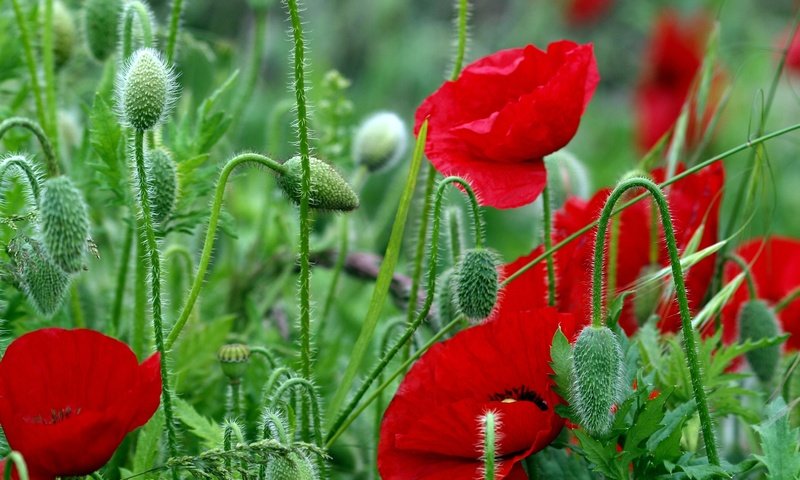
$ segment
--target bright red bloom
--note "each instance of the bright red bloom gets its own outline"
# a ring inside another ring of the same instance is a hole
[[[787,71],[793,74],[797,74],[800,73],[800,31],[792,40],[787,53],[785,67]],[[777,50],[782,52],[786,45],[788,37],[792,31],[788,31],[780,36],[776,46]]]
[[[641,150],[646,151],[653,147],[673,126],[679,117],[684,104],[691,93],[692,86],[701,69],[706,43],[712,24],[704,17],[697,17],[687,22],[682,22],[673,12],[665,12],[658,20],[643,62],[644,68],[635,93],[635,102],[638,143]],[[724,77],[719,71],[713,78],[704,114],[701,120],[696,119],[694,104],[692,105],[686,137],[687,144],[692,146],[699,142],[718,102]]]
[[[671,185],[667,191],[678,247],[682,251],[702,225],[703,229],[698,251],[717,242],[718,217],[724,173],[721,163],[716,163]],[[555,260],[557,275],[557,306],[560,311],[573,313],[580,322],[588,324],[590,317],[591,277],[596,228],[581,235],[556,253]],[[643,200],[623,210],[619,224],[616,294],[630,290],[641,276],[644,270],[654,264],[651,258],[651,201]],[[547,303],[546,262],[542,261],[506,286],[498,311],[540,307]],[[597,219],[611,191],[602,189],[589,201],[571,197],[554,217],[554,245]],[[714,271],[714,257],[710,256],[684,272],[691,310],[696,311],[706,292]],[[670,301],[662,299],[655,311],[661,318],[659,326],[662,331],[677,331],[680,327],[679,311],[673,297]],[[633,310],[633,300],[630,296],[626,301],[620,319],[620,324],[629,335],[639,328]],[[542,254],[543,249],[540,245],[529,255],[518,259],[504,267],[505,278]],[[668,265],[668,256],[664,245],[663,232],[658,218],[660,235],[655,265],[659,268]],[[664,181],[664,169],[658,169],[651,173],[656,182]],[[606,248],[606,282],[608,279],[608,248]],[[680,166],[678,174],[685,169]]]
[[[499,420],[497,453],[501,461],[496,473],[498,479],[523,480],[527,478],[518,461],[547,446],[561,431],[564,421],[553,409],[563,401],[552,389],[550,354],[551,341],[558,325],[570,339],[577,333],[572,315],[557,313],[553,308],[522,312],[509,312],[483,324],[466,329],[449,340],[435,345],[416,362],[403,381],[384,415],[378,451],[378,468],[383,480],[477,479],[481,468],[481,439],[479,419],[487,410],[496,412]]]
[[[756,286],[757,297],[773,306],[799,287],[800,283],[800,241],[793,239],[775,236],[767,239],[755,239],[743,244],[735,252],[748,263]],[[800,298],[797,298],[777,314],[783,330],[791,335],[784,346],[788,351],[800,350]],[[735,325],[741,308],[750,298],[744,281],[723,310],[723,318],[725,322]],[[724,271],[724,278],[727,283],[742,271],[737,265],[729,261]]]
[[[568,22],[574,25],[589,23],[597,19],[605,13],[613,4],[613,0],[568,0],[565,11]]]
[[[127,433],[146,423],[158,408],[161,392],[160,357],[156,353],[140,365],[131,349],[124,343],[95,331],[84,329],[70,330],[48,327],[26,334],[11,343],[0,363],[0,422],[11,449],[19,451],[25,459],[33,480],[53,479],[57,476],[74,476],[90,474],[106,464]]]
[[[543,157],[565,146],[576,133],[581,117],[599,81],[592,44],[579,45],[569,41],[551,43],[545,53],[532,45],[497,52],[467,66],[456,81],[448,81],[422,103],[416,113],[416,134],[427,117],[429,122],[425,153],[438,171],[444,175],[456,175],[466,178],[479,196],[481,204],[498,208],[514,208],[533,202],[545,188],[546,178]]]

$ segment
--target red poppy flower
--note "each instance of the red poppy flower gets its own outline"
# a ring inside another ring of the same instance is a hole
[[[53,479],[58,476],[74,476],[90,474],[106,464],[127,433],[146,423],[158,408],[161,390],[161,382],[159,357],[156,353],[140,365],[131,349],[123,343],[95,331],[84,329],[72,330],[46,328],[23,335],[10,344],[0,363],[0,422],[10,447],[23,455],[34,480]]]
[[[597,19],[605,13],[613,4],[613,0],[567,0],[566,12],[567,21],[574,25],[589,23]]]
[[[792,40],[787,53],[785,67],[788,72],[795,74],[800,73],[800,32]],[[778,51],[782,52],[786,45],[786,43],[791,31],[787,31],[779,37],[776,47]]]
[[[755,239],[741,245],[735,252],[750,265],[751,274],[756,285],[757,297],[772,305],[776,304],[800,286],[800,241],[782,237],[771,237],[767,239]],[[800,350],[800,298],[797,298],[777,314],[783,331],[791,334],[785,345],[786,350]],[[743,283],[723,310],[723,320],[735,326],[741,307],[750,298],[746,287]],[[724,278],[727,283],[742,271],[737,265],[729,262],[724,271]]]
[[[703,231],[698,251],[717,242],[718,215],[724,178],[722,163],[716,163],[695,174],[676,182],[667,190],[678,246],[682,251],[702,225]],[[659,224],[660,235],[656,259],[651,259],[651,201],[643,200],[625,209],[620,217],[616,290],[617,294],[631,289],[647,268],[655,264],[659,268],[668,265],[668,257],[664,247],[663,234]],[[568,244],[555,254],[557,277],[557,306],[561,311],[573,313],[580,322],[588,323],[590,316],[591,275],[596,229],[592,229]],[[507,285],[498,311],[540,307],[546,304],[547,287],[546,278],[546,263],[542,261]],[[601,190],[588,201],[576,198],[569,198],[563,208],[554,215],[554,244],[561,241],[597,219],[610,194],[610,190]],[[712,255],[691,267],[685,274],[690,306],[695,312],[703,298],[714,271],[714,260]],[[679,310],[673,299],[662,300],[655,311],[660,317],[659,327],[664,331],[676,331],[680,326]],[[625,302],[619,323],[629,335],[639,327],[633,310],[633,303],[631,298]],[[507,277],[543,253],[541,245],[529,255],[518,259],[504,267],[503,276]],[[664,169],[657,169],[651,173],[656,182],[664,180]],[[608,264],[608,249],[606,249],[606,269]],[[684,171],[684,167],[680,166],[678,172]]]
[[[522,312],[508,312],[486,323],[464,330],[449,340],[435,345],[416,362],[403,381],[384,415],[378,451],[378,467],[383,480],[429,480],[478,478],[482,466],[479,418],[487,411],[497,412],[499,422],[497,451],[501,462],[496,473],[498,479],[525,480],[526,476],[518,462],[532,453],[546,447],[561,431],[564,421],[553,409],[563,401],[552,389],[550,354],[551,341],[558,325],[570,339],[576,334],[576,326],[572,315],[557,313],[553,308]]]
[[[500,51],[467,66],[456,81],[448,81],[422,103],[416,113],[416,134],[427,117],[429,122],[425,153],[438,171],[444,175],[456,175],[466,178],[477,193],[482,204],[499,208],[514,208],[533,202],[545,187],[546,179],[543,157],[565,146],[576,133],[581,117],[599,80],[592,44],[581,45],[568,41],[559,41],[549,45],[546,53],[531,45],[525,47]]]
[[[713,25],[704,17],[697,17],[687,22],[682,22],[673,12],[666,12],[659,18],[643,61],[644,67],[635,95],[637,133],[639,147],[644,151],[649,150],[671,129],[679,117],[684,104],[691,92],[693,83],[701,68],[707,39]],[[719,72],[714,76],[708,98],[706,110],[699,122],[692,107],[686,138],[687,144],[692,146],[699,142],[710,120],[714,109],[719,100],[724,76]]]

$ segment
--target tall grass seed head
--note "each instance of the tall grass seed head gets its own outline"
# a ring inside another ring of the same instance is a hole
[[[310,157],[311,187],[309,202],[310,207],[318,210],[339,211],[352,211],[359,207],[359,199],[357,195],[349,185],[333,167],[318,159]],[[301,200],[302,171],[301,158],[297,155],[283,164],[286,171],[278,176],[277,183],[290,201],[299,205]]]
[[[178,88],[173,70],[166,63],[159,52],[151,48],[143,48],[135,51],[118,74],[116,85],[116,98],[119,114],[124,124],[140,131],[147,131],[159,124],[165,119],[175,101]]]
[[[79,271],[83,268],[85,255],[89,238],[90,226],[87,208],[81,193],[68,177],[60,176],[48,179],[44,183],[40,203],[40,210],[38,218],[38,227],[43,244],[51,259],[66,273],[74,273]]]
[[[119,41],[119,31],[118,26],[124,5],[123,0],[85,0],[83,16],[84,36],[89,51],[96,60],[102,61],[108,58],[115,50]]]
[[[624,367],[621,348],[616,335],[607,327],[586,326],[581,332],[573,347],[573,384],[571,394],[571,403],[580,420],[581,426],[592,436],[601,437],[607,434],[613,422],[612,406],[621,400],[624,382]]]
[[[356,163],[365,167],[372,172],[388,169],[395,165],[406,151],[408,140],[408,136],[404,122],[393,112],[383,111],[372,114],[362,123],[356,132],[353,145],[353,152]]]
[[[32,306],[44,317],[50,317],[61,307],[70,282],[70,276],[50,259],[40,241],[24,236],[19,236],[12,239],[7,247],[7,251],[13,265],[14,275],[21,289]]]
[[[490,250],[482,248],[476,248],[464,252],[456,268],[453,288],[455,295],[455,301],[458,311],[474,322],[482,321],[490,316],[496,304],[499,290],[498,259],[496,254]]]
[[[272,480],[315,480],[317,476],[314,468],[309,460],[296,452],[292,451],[284,455],[274,455],[269,458],[266,468],[266,478]]]
[[[781,333],[777,318],[772,309],[763,300],[750,300],[743,305],[739,313],[740,341],[757,341],[768,338],[778,337]],[[749,365],[759,380],[767,385],[771,381],[778,367],[781,355],[780,344],[749,351],[745,355]]]
[[[166,149],[159,147],[146,152],[144,157],[147,174],[147,180],[153,220],[157,223],[161,223],[168,219],[173,212],[176,200],[178,184],[177,175],[177,169],[171,155]]]

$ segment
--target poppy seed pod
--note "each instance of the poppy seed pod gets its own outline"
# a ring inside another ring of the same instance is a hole
[[[149,48],[143,48],[134,52],[118,75],[116,88],[117,101],[121,116],[124,123],[140,131],[146,131],[159,124],[166,116],[174,100],[177,88],[173,71],[168,66],[156,50]]]
[[[781,334],[775,314],[763,300],[751,300],[743,305],[739,314],[740,336],[740,341],[757,341],[768,338],[772,338]],[[780,360],[780,345],[774,345],[764,348],[749,351],[745,355],[751,368],[760,381],[764,383],[769,383],[774,375]]]
[[[217,354],[217,357],[223,372],[229,379],[232,383],[238,383],[246,372],[248,363],[251,355],[251,350],[247,345],[241,344],[228,344],[221,347]]]
[[[67,273],[75,273],[82,269],[89,235],[89,221],[87,209],[81,193],[67,176],[63,176],[48,179],[44,183],[40,203],[40,210],[38,220],[38,228],[41,234],[42,242],[51,259],[63,270]]]
[[[310,161],[311,179],[311,189],[309,201],[310,207],[319,210],[342,211],[351,211],[359,207],[358,196],[336,170],[325,162],[312,157]],[[285,173],[280,174],[277,179],[278,185],[292,202],[299,205],[301,200],[302,169],[300,156],[296,156],[287,161],[283,165],[286,169]]]
[[[636,290],[633,300],[634,315],[639,326],[644,325],[655,312],[660,302],[664,289],[664,285],[662,281],[657,281],[652,284]],[[641,281],[654,274],[660,270],[660,266],[651,264],[643,267],[638,280]]]
[[[459,311],[472,321],[480,321],[489,317],[496,304],[499,288],[498,264],[496,255],[490,250],[479,248],[466,251],[462,256],[456,270],[454,284],[455,301]]]
[[[156,223],[161,223],[169,217],[174,209],[177,191],[177,168],[170,154],[165,148],[156,148],[147,152],[144,158],[147,171],[147,179],[153,219]]]
[[[119,37],[118,26],[123,8],[123,0],[86,0],[84,7],[84,33],[87,46],[93,57],[99,61],[103,61],[113,53],[117,45]]]
[[[15,237],[8,245],[7,250],[15,268],[15,276],[23,292],[33,307],[43,316],[50,317],[58,310],[62,303],[70,281],[69,275],[67,274],[48,257],[41,243],[36,239],[25,237]]]
[[[451,268],[442,273],[439,278],[437,293],[436,291],[439,318],[443,324],[448,323],[455,318],[458,312],[453,296],[453,286],[454,270]]]
[[[608,433],[613,421],[612,407],[621,397],[624,369],[621,349],[616,335],[607,327],[588,326],[582,330],[573,348],[573,369],[574,379],[571,403],[580,420],[581,425],[592,436],[603,436]]]
[[[385,111],[376,113],[367,118],[361,125],[356,133],[353,146],[354,158],[357,164],[365,166],[371,172],[387,169],[397,163],[407,148],[407,136],[405,124],[398,115],[392,112]]]
[[[314,469],[308,459],[295,452],[290,452],[283,456],[273,456],[267,464],[266,473],[266,478],[273,480],[312,480],[317,478]]]

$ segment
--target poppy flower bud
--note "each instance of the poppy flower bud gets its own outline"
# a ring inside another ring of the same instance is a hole
[[[71,12],[62,2],[57,0],[52,4],[52,25],[54,65],[57,70],[64,66],[72,56],[77,39],[76,27]],[[42,22],[44,22],[44,12],[42,9],[40,12]]]
[[[551,193],[551,197],[555,205],[562,205],[568,197],[576,196],[582,198],[588,198],[591,192],[591,184],[588,171],[584,164],[573,154],[565,150],[560,150],[544,158],[548,173],[548,183]]]
[[[15,237],[9,243],[7,250],[15,268],[15,276],[21,289],[33,307],[42,315],[46,317],[52,316],[61,306],[70,281],[69,275],[67,274],[48,257],[42,244],[36,239],[25,237]]]
[[[266,478],[273,480],[313,480],[317,478],[315,471],[309,460],[294,452],[290,452],[284,456],[275,456],[267,463],[266,474]]]
[[[119,36],[118,31],[118,26],[123,8],[123,0],[86,0],[84,7],[84,35],[89,50],[93,57],[99,61],[103,61],[113,53],[117,45]]]
[[[405,125],[398,115],[392,112],[384,111],[373,114],[364,121],[356,132],[353,147],[355,162],[366,167],[371,172],[390,168],[399,161],[406,149],[408,138]]]
[[[448,323],[459,313],[454,302],[453,293],[453,286],[454,270],[451,268],[442,273],[439,278],[438,287],[436,294],[438,307],[439,318],[443,324]]]
[[[84,258],[89,237],[89,221],[87,209],[81,193],[67,176],[59,176],[45,181],[41,195],[38,222],[38,228],[41,234],[42,243],[53,262],[67,273],[75,273],[83,268]]]
[[[757,341],[767,338],[771,338],[780,335],[780,330],[775,314],[763,300],[751,300],[743,305],[739,314],[740,336],[741,341]],[[775,345],[750,351],[745,354],[751,368],[760,381],[764,383],[769,383],[773,377],[780,360],[780,345]]]
[[[163,148],[156,148],[147,152],[145,156],[145,163],[147,170],[147,176],[153,221],[160,223],[169,218],[174,208],[177,190],[177,171],[176,166],[169,152]]]
[[[149,130],[163,121],[174,101],[177,88],[173,72],[156,50],[149,48],[143,48],[134,52],[118,75],[117,84],[117,100],[123,122],[127,125],[141,131]]]
[[[498,265],[497,256],[490,250],[479,248],[466,251],[462,256],[456,270],[454,285],[455,300],[459,311],[472,321],[478,321],[488,318],[495,306],[499,290]]]
[[[233,383],[238,383],[246,372],[248,363],[251,355],[251,350],[247,345],[241,344],[228,344],[221,347],[217,354],[217,358],[221,366],[223,372],[229,379]]]
[[[607,327],[588,326],[583,329],[574,345],[573,352],[573,367],[574,381],[572,391],[572,405],[580,420],[583,428],[592,436],[602,436],[608,433],[613,421],[612,407],[621,398],[624,370],[621,347],[615,334]]]
[[[310,161],[311,177],[311,189],[309,201],[309,207],[320,210],[343,211],[351,211],[359,207],[358,196],[336,170],[325,162],[312,157]],[[277,183],[291,201],[299,206],[301,198],[302,169],[300,156],[296,156],[287,161],[283,165],[286,169],[285,173],[278,176]]]
[[[655,312],[660,302],[664,290],[664,286],[663,282],[658,281],[636,290],[633,300],[633,307],[635,317],[639,326],[643,326]],[[650,264],[642,268],[639,277],[639,282],[661,270],[659,266]]]

